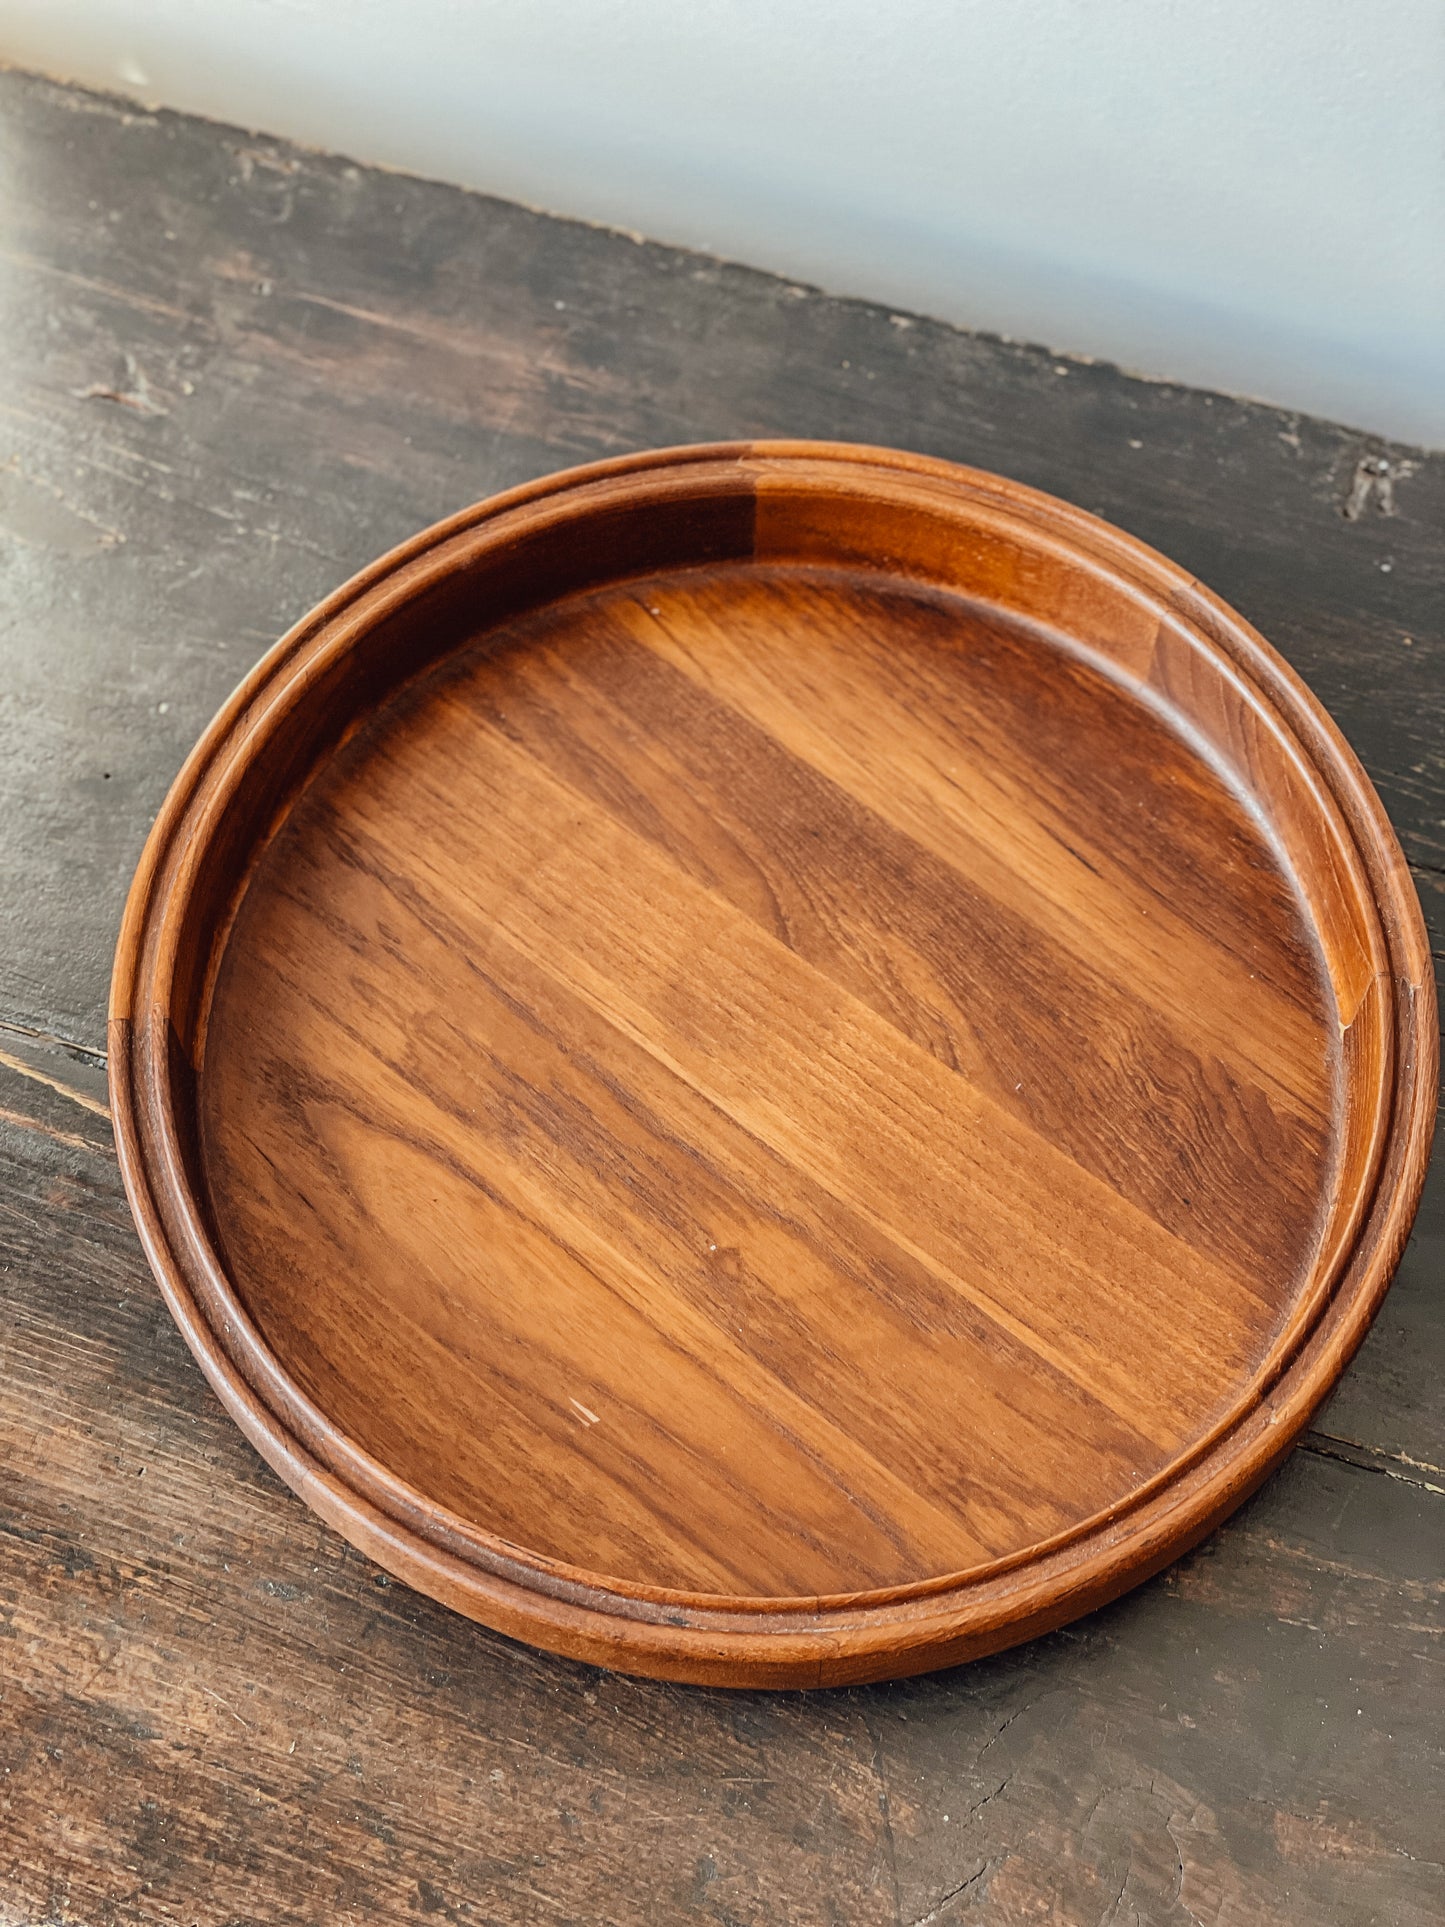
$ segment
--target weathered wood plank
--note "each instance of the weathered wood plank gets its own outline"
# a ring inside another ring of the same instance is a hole
[[[1375,1330],[1306,1449],[1218,1536],[1177,1570],[1074,1631],[968,1670],[901,1686],[802,1699],[681,1692],[535,1657],[389,1585],[279,1488],[210,1398],[148,1279],[109,1154],[98,1051],[114,924],[144,829],[191,740],[266,642],[352,567],[434,517],[508,482],[619,448],[717,436],[803,433],[897,443],[999,469],[1092,506],[1182,560],[1256,621],[1330,704],[1369,767],[1404,838],[1445,962],[1445,461],[1274,411],[1070,363],[457,192],[0,74],[0,559],[7,617],[0,631],[0,1151],[0,1920],[221,1920],[806,1921],[1424,1923],[1439,1918],[1441,1514],[1444,1176],[1436,1171],[1417,1235]]]
[[[11,187],[0,208],[0,545],[8,618],[0,645],[8,701],[0,717],[0,841],[15,921],[0,958],[0,1014],[98,1045],[109,956],[124,887],[149,819],[194,735],[267,643],[338,579],[405,534],[480,495],[548,469],[631,447],[732,436],[807,435],[897,444],[994,468],[1092,507],[1185,563],[1264,628],[1331,706],[1373,773],[1412,857],[1445,867],[1444,457],[1386,448],[1340,428],[1075,362],[796,288],[770,277],[185,119],[124,109],[14,74],[0,75],[0,151]],[[1361,493],[1360,463],[1386,464]]]
[[[1,1307],[6,1340],[1,1507],[0,1918],[131,1922],[165,1917],[303,1922],[427,1913],[460,1920],[797,1922],[1101,1920],[1427,1923],[1437,1916],[1441,1758],[1430,1708],[1439,1704],[1445,1592],[1440,1500],[1419,1486],[1304,1451],[1214,1540],[1156,1583],[1072,1630],[991,1662],[895,1687],[807,1696],[729,1695],[628,1680],[531,1654],[398,1588],[311,1517],[255,1458],[200,1381],[148,1279],[109,1158],[0,1123]]]
[[[1378,1318],[1339,1387],[1315,1419],[1315,1431],[1322,1437],[1369,1449],[1405,1473],[1445,1489],[1445,1405],[1440,1388],[1445,1382],[1445,1306],[1441,1303],[1445,1266],[1445,1164],[1437,1125],[1437,1148],[1411,1239]]]

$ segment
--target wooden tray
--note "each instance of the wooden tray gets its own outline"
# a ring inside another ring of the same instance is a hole
[[[145,1247],[175,1319],[237,1423],[294,1489],[382,1566],[460,1611],[540,1646],[634,1672],[726,1684],[800,1686],[901,1675],[986,1653],[1085,1613],[1163,1566],[1222,1519],[1275,1465],[1339,1375],[1377,1308],[1416,1208],[1435,1105],[1436,1011],[1424,930],[1402,858],[1372,787],[1319,705],[1244,621],[1153,551],[1073,508],[997,477],[889,451],[785,443],[672,450],[586,468],[499,496],[414,539],[342,588],[274,648],[205,734],[163,808],[132,887],[115,965],[109,1057],[122,1170]]]

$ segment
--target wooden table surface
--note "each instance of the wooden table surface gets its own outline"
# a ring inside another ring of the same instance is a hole
[[[8,73],[0,75],[0,1660],[0,1922],[325,1923],[434,1917],[453,1923],[1159,1923],[1161,1927],[1423,1927],[1444,1918],[1445,1170],[1432,1179],[1414,1239],[1372,1336],[1304,1445],[1247,1508],[1182,1564],[1096,1617],[1001,1658],[895,1686],[779,1696],[666,1687],[536,1655],[408,1593],[324,1528],[260,1463],[208,1392],[152,1286],[119,1185],[105,1105],[103,1008],[119,908],[147,827],[188,746],[246,668],[299,613],[373,554],[475,497],[566,464],[636,447],[735,436],[816,436],[900,445],[993,468],[1091,507],[1181,561],[1248,615],[1312,683],[1359,750],[1396,824],[1445,960],[1445,461],[1312,420],[986,339],[498,202]]]

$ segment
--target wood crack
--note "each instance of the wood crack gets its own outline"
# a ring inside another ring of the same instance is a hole
[[[104,1069],[107,1062],[106,1052],[52,1032],[0,1017],[0,1035],[7,1034],[84,1059]]]
[[[84,1109],[109,1120],[110,1114],[107,1105],[26,1062],[12,1053],[0,1049],[0,1065],[21,1076],[48,1088]]]
[[[990,1858],[970,1877],[941,1896],[932,1908],[909,1923],[907,1927],[926,1927],[940,1919],[944,1909],[965,1894],[994,1870],[997,1862]]]
[[[1347,1438],[1311,1430],[1300,1441],[1300,1448],[1315,1455],[1386,1477],[1438,1496],[1445,1496],[1445,1469],[1402,1453],[1388,1453]],[[1441,1483],[1418,1475],[1432,1473]]]

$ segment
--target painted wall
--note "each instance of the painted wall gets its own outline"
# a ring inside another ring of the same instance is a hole
[[[1432,0],[760,0],[349,0],[0,0],[0,58],[772,268],[786,275],[1165,376],[1242,392],[1430,445],[1445,445],[1445,6]]]

